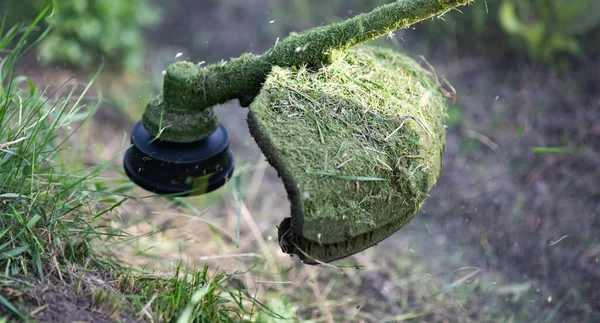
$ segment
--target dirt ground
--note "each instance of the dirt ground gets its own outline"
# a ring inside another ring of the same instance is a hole
[[[43,281],[30,281],[28,287],[12,288],[6,285],[0,288],[3,296],[14,299],[19,299],[18,307],[30,309],[30,317],[37,322],[97,322],[101,323],[116,322],[143,322],[140,318],[125,312],[123,304],[124,300],[120,298],[114,283],[116,279],[110,275],[93,271],[79,272],[74,268],[68,268],[63,274],[64,276],[57,275],[55,271],[50,271]],[[8,316],[8,312],[3,306],[0,310],[0,316]]]
[[[458,102],[463,110],[464,120],[449,132],[444,173],[423,213],[422,217],[439,223],[441,230],[478,249],[479,256],[475,261],[488,268],[504,272],[514,279],[537,280],[543,292],[563,301],[558,311],[567,317],[586,313],[598,318],[600,294],[600,267],[597,262],[600,255],[600,192],[598,182],[600,178],[600,93],[596,90],[600,79],[594,71],[598,66],[598,56],[590,62],[569,73],[558,73],[546,69],[527,66],[524,62],[503,72],[501,63],[486,62],[471,70],[447,66],[449,74],[461,95]],[[531,147],[571,147],[571,154],[533,154]],[[515,135],[522,124],[526,130],[516,139]]]

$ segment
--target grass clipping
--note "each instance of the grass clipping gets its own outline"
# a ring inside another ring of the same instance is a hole
[[[339,54],[334,63],[315,72],[303,68],[273,68],[258,96],[251,105],[248,120],[251,133],[267,158],[283,180],[291,203],[291,217],[284,220],[279,228],[279,241],[284,252],[297,255],[306,263],[330,262],[359,252],[383,240],[409,222],[419,209],[439,175],[445,142],[444,122],[446,109],[444,100],[430,74],[411,58],[391,50],[369,47],[361,47]]]

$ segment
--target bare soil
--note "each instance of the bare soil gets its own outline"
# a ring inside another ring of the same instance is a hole
[[[111,276],[93,271],[81,271],[80,276],[73,277],[59,276],[56,271],[52,271],[43,281],[30,281],[29,286],[13,288],[6,286],[0,288],[2,295],[13,301],[17,300],[16,306],[29,309],[28,317],[36,322],[97,322],[101,323],[116,322],[132,323],[144,321],[127,313],[122,297],[116,290]],[[9,314],[4,307],[0,307],[0,317]]]
[[[593,71],[598,69],[598,56],[568,72],[557,72],[548,68],[532,67],[525,61],[518,61],[508,69],[503,68],[507,61],[493,62],[483,60],[473,68],[469,68],[469,57],[445,65],[449,76],[460,93],[458,104],[462,107],[464,119],[454,129],[450,129],[443,175],[421,216],[440,225],[440,230],[477,249],[479,254],[475,261],[488,268],[504,272],[515,280],[536,280],[544,293],[564,301],[558,312],[566,318],[585,317],[597,319],[600,312],[600,291],[595,283],[600,282],[600,184],[600,93],[596,90],[600,83],[600,77]],[[531,147],[570,147],[572,154],[534,154]],[[526,128],[517,139],[516,134],[523,124]]]

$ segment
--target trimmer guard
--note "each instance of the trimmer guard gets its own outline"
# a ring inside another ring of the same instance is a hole
[[[439,176],[445,141],[445,102],[432,75],[412,59],[395,51],[370,47],[359,47],[340,54],[332,65],[316,71],[310,71],[301,66],[290,68],[274,67],[259,94],[252,103],[248,117],[250,131],[269,162],[277,171],[284,183],[291,205],[291,218],[286,218],[279,227],[279,241],[283,252],[298,255],[305,263],[314,264],[332,261],[349,256],[377,244],[407,224],[418,211]]]

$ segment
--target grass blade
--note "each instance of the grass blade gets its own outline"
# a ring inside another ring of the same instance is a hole
[[[0,305],[1,305],[7,309],[20,319],[23,320],[24,318],[22,314],[7,300],[1,295],[0,296]]]
[[[573,153],[573,149],[570,147],[533,147],[532,146],[531,151],[536,154],[569,154]]]
[[[309,172],[309,174],[326,176],[341,180],[360,181],[385,181],[387,180],[383,178],[364,176],[353,176],[339,175],[326,172],[318,171],[314,172]]]

